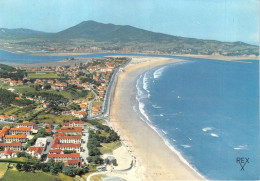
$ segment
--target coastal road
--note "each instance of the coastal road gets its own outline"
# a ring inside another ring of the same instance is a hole
[[[109,110],[111,101],[112,93],[114,93],[115,88],[117,80],[120,70],[123,70],[131,61],[131,59],[128,59],[128,61],[126,63],[119,67],[115,69],[112,75],[111,80],[107,88],[102,108],[102,113],[99,114],[94,116],[90,116],[89,119],[93,119],[98,118],[102,119],[103,118],[109,118]]]

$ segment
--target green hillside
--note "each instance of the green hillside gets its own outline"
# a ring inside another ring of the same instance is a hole
[[[9,30],[3,29],[0,33],[0,41],[2,38],[2,45],[0,42],[0,48],[5,49],[12,47],[13,50],[18,50],[26,52],[30,51],[32,52],[39,52],[43,51],[47,53],[52,52],[78,52],[93,53],[93,47],[96,47],[95,52],[104,52],[115,51],[119,53],[123,51],[126,53],[148,53],[171,54],[204,54],[209,55],[213,54],[230,55],[259,55],[258,46],[251,45],[241,42],[223,42],[212,40],[206,40],[191,38],[187,38],[153,32],[126,25],[117,25],[100,23],[93,21],[84,21],[84,22],[57,33],[46,33],[24,29]]]

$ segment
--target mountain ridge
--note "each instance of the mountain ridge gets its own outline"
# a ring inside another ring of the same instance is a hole
[[[138,51],[142,52],[147,51],[167,53],[179,53],[208,54],[217,53],[226,55],[249,54],[259,55],[258,46],[252,45],[242,42],[224,42],[216,40],[207,40],[177,36],[145,30],[128,25],[115,25],[111,23],[106,24],[97,22],[92,20],[84,21],[76,25],[55,33],[48,33],[26,29],[9,30],[10,33],[1,33],[4,28],[0,28],[0,39],[9,40],[20,40],[19,45],[22,48],[29,45],[33,42],[38,45],[48,42],[59,46],[54,51],[61,49],[61,45],[66,51],[67,47],[72,47],[73,51],[80,49],[80,51],[88,51],[93,46],[104,51],[113,50],[117,51],[122,50],[126,50],[130,52],[134,52]]]

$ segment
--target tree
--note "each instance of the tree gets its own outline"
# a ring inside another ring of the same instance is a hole
[[[20,170],[22,167],[23,166],[19,163],[17,163],[16,168],[18,170]]]
[[[104,161],[105,164],[109,164],[110,162],[108,158],[107,157]]]
[[[31,158],[31,155],[25,152],[18,152],[16,153],[17,157],[20,157]]]
[[[74,167],[66,166],[62,169],[64,170],[62,171],[64,174],[72,177],[76,175],[76,169]]]
[[[29,172],[31,170],[31,166],[27,163],[24,163],[23,168],[24,171]]]
[[[76,150],[64,150],[64,152],[63,150],[64,154],[76,153]]]
[[[56,174],[60,172],[62,172],[64,165],[64,163],[62,162],[58,162],[54,163],[54,165],[50,167],[50,171],[52,174]]]
[[[39,162],[37,162],[33,164],[34,169],[36,170],[40,170],[41,168],[41,163]]]
[[[41,168],[43,172],[49,172],[50,170],[50,168],[47,163],[41,163]]]
[[[2,146],[0,146],[0,151],[4,151],[4,147]]]
[[[119,165],[117,163],[117,160],[115,159],[113,159],[112,162],[113,165],[115,166]]]

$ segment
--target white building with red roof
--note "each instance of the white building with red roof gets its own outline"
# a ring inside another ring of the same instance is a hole
[[[59,143],[74,143],[81,144],[81,142],[82,136],[60,136],[62,137],[58,137],[59,141]]]
[[[11,128],[10,131],[12,135],[21,134],[31,135],[32,133],[31,128],[29,127],[22,127],[20,128]]]
[[[0,151],[0,157],[1,159],[14,158],[18,156],[15,154],[19,151],[9,150],[11,149],[7,149],[3,151]]]
[[[48,154],[47,156],[47,160],[52,159],[54,159],[55,162],[64,162],[66,166],[67,165],[69,165],[78,166],[76,167],[81,166],[80,155],[80,153],[72,153],[68,154]]]
[[[32,155],[32,156],[37,158],[40,159],[41,159],[41,157],[43,154],[45,147],[36,147],[30,146],[27,151],[28,153]]]
[[[19,125],[16,127],[21,128],[26,128],[37,129],[38,127],[39,126],[35,123],[27,121],[24,121],[21,123],[16,124]]]
[[[19,142],[23,142],[23,143],[28,141],[27,135],[25,134],[19,134],[17,135],[6,135],[4,136],[4,140],[6,143]]]
[[[75,143],[61,143],[60,141],[60,137],[55,137],[52,143],[51,149],[59,149],[64,151],[65,150],[75,150],[76,152],[80,152],[81,150],[81,144]]]
[[[71,121],[63,123],[63,127],[84,127],[85,123],[82,121],[75,121],[71,120]]]
[[[23,147],[21,143],[22,142],[14,142],[12,143],[0,143],[0,147],[1,146],[5,149],[3,150],[7,150],[7,149],[20,151],[24,148]]]
[[[66,135],[66,136],[73,135],[82,135],[82,127],[64,127],[61,129],[56,130],[57,133],[62,133]],[[66,128],[68,129],[65,129]]]

